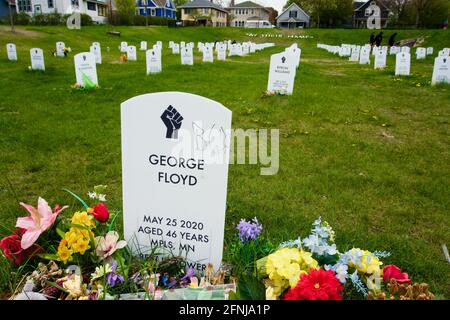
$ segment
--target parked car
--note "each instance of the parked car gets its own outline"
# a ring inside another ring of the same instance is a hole
[[[275,26],[268,21],[266,20],[247,20],[245,24],[245,28],[275,28]]]

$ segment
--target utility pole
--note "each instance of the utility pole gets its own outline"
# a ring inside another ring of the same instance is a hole
[[[145,12],[146,23],[146,27],[148,27],[148,10],[147,12],[148,8],[148,0],[142,0],[143,4],[144,4]]]
[[[14,23],[12,10],[11,5],[11,1],[14,1],[12,0],[8,0],[9,13],[10,17],[11,28],[11,32],[15,33],[15,28]]]

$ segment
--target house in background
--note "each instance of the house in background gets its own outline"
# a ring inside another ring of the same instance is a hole
[[[30,15],[46,14],[50,13],[71,14],[75,12],[78,12],[89,15],[95,23],[105,23],[107,19],[108,6],[105,0],[29,0],[16,0],[16,13],[26,13]]]
[[[177,10],[175,5],[172,0],[136,0],[136,15],[146,16],[163,17],[171,19],[176,19],[176,14]]]
[[[221,27],[227,27],[228,11],[219,5],[207,0],[194,0],[179,7],[182,11],[181,18],[183,25],[194,25],[198,24],[206,26]]]
[[[310,26],[310,16],[301,8],[295,3],[293,3],[283,11],[277,18],[277,27],[282,28],[305,28]]]
[[[266,8],[269,12],[269,22],[274,25],[276,25],[276,19],[278,15],[278,11],[272,7],[266,7]]]
[[[367,8],[373,3],[380,7],[381,11],[381,28],[387,27],[387,25],[390,13],[390,10],[380,1],[369,0],[365,2],[354,2],[353,27],[358,28],[367,28],[367,21],[368,17],[373,13]]]
[[[235,1],[232,0],[229,7],[227,9],[231,16],[230,26],[235,27],[244,27],[247,21],[270,21],[270,10],[260,5],[250,1],[246,1],[242,3],[235,5]]]
[[[14,13],[16,11],[15,6],[15,1],[13,0],[0,0],[0,19],[8,18],[9,16],[9,5],[7,4],[11,3],[11,11]]]

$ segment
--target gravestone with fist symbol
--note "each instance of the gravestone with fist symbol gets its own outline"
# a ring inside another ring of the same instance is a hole
[[[161,118],[167,129],[166,134],[166,138],[171,139],[178,139],[178,131],[180,128],[182,124],[183,118],[179,112],[172,106],[170,106],[162,113]]]

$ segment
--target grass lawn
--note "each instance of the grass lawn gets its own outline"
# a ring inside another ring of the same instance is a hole
[[[257,165],[230,165],[227,203],[225,257],[229,241],[235,234],[235,224],[242,218],[257,217],[264,224],[264,234],[275,242],[308,236],[312,221],[320,214],[335,228],[338,248],[344,251],[354,246],[370,250],[386,250],[393,254],[384,262],[398,265],[417,282],[427,282],[440,298],[450,299],[450,270],[441,249],[442,244],[450,245],[450,139],[450,86],[430,86],[434,57],[418,62],[412,55],[411,77],[394,77],[395,59],[388,56],[388,69],[376,72],[372,66],[361,66],[316,48],[317,42],[332,44],[350,43],[363,44],[369,39],[370,30],[303,30],[296,33],[312,35],[314,39],[250,38],[245,36],[247,30],[230,28],[212,28],[116,27],[122,34],[121,38],[107,35],[110,26],[88,27],[72,32],[63,27],[21,27],[15,35],[0,26],[0,222],[0,237],[12,231],[17,217],[25,214],[18,201],[35,204],[39,195],[51,202],[78,206],[70,196],[61,189],[65,186],[81,195],[99,184],[109,185],[110,208],[121,208],[120,103],[136,95],[162,91],[180,91],[198,94],[218,101],[233,111],[233,128],[280,128],[280,170],[276,176],[261,176]],[[212,41],[225,39],[275,42],[277,46],[246,57],[234,57],[225,62],[203,64],[197,52],[194,67],[180,65],[179,58],[167,49],[168,41]],[[298,72],[293,95],[288,97],[262,97],[267,85],[269,57],[296,41],[302,49],[302,62]],[[88,50],[93,40],[101,43],[104,63],[97,67],[101,89],[91,92],[74,91],[71,87],[75,82],[73,54]],[[142,39],[152,44],[159,40],[163,41],[163,73],[146,77],[144,52],[138,52],[138,62],[119,63],[119,42],[124,41],[137,46]],[[427,36],[424,46],[434,46],[435,52],[450,45],[450,30],[400,30],[397,40],[422,35]],[[29,72],[29,48],[43,48],[47,72]],[[57,41],[63,41],[74,50],[68,59],[60,59],[50,55]],[[7,61],[5,44],[13,41],[18,47],[18,62]],[[272,30],[268,32],[291,34],[295,31]],[[395,31],[387,30],[385,37]]]

